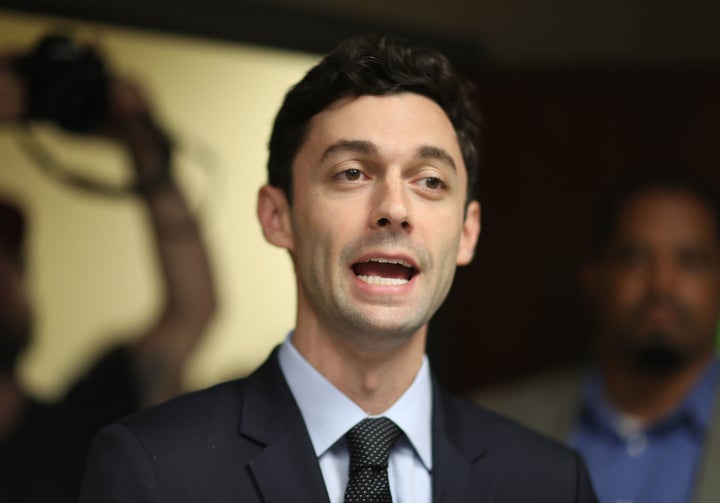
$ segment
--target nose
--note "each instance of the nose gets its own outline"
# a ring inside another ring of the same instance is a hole
[[[674,287],[676,276],[676,271],[673,263],[667,260],[656,260],[653,265],[650,275],[650,283],[652,290],[656,293],[662,294],[671,293]]]
[[[373,209],[370,216],[370,223],[373,228],[384,228],[390,230],[400,230],[409,231],[414,227],[411,220],[409,195],[407,192],[407,188],[402,180],[390,179],[379,181],[373,197]]]

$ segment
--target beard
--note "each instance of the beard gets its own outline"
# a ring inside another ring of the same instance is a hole
[[[634,368],[644,373],[658,375],[668,375],[673,374],[683,368],[690,357],[668,341],[667,335],[663,333],[655,333],[650,335],[649,342],[638,345],[630,349],[629,358],[631,363]]]
[[[706,349],[704,344],[696,344],[692,342],[701,339],[696,336],[699,329],[691,311],[683,303],[668,295],[649,295],[633,309],[623,323],[616,327],[616,340],[632,367],[641,372],[660,376],[672,374],[679,371]],[[646,326],[651,311],[658,307],[662,307],[675,313],[676,321],[673,327],[662,328],[658,327],[652,328]]]

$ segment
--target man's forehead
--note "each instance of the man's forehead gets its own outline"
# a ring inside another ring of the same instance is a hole
[[[623,204],[618,215],[618,223],[622,225],[623,221],[661,219],[672,222],[674,217],[681,218],[690,221],[702,223],[713,219],[713,212],[701,198],[689,191],[677,189],[649,189],[634,195]]]
[[[322,150],[321,155],[326,158],[325,149],[335,149],[334,145],[352,142],[364,142],[372,146],[376,153],[384,153],[392,148],[403,148],[408,151],[422,151],[427,153],[434,150],[445,152],[456,166],[463,162],[461,148],[454,128],[447,114],[437,103],[426,96],[414,93],[403,92],[385,95],[363,95],[355,97],[345,97],[335,101],[310,119],[302,147],[307,147],[308,142],[312,142],[314,148]]]
[[[620,240],[661,237],[669,241],[682,241],[704,239],[719,241],[714,213],[703,200],[691,192],[682,190],[652,189],[637,194],[629,199],[622,207],[618,215],[615,227],[615,237]]]

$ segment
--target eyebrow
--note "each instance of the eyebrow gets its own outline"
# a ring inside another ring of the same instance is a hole
[[[331,156],[340,152],[349,152],[367,155],[377,154],[378,150],[376,146],[372,142],[361,140],[349,140],[341,139],[326,148],[321,158],[321,162],[325,160]]]
[[[415,157],[421,159],[430,159],[437,160],[445,164],[454,170],[457,169],[454,161],[450,154],[443,149],[435,146],[427,145],[423,145],[417,149]]]
[[[338,153],[343,152],[349,152],[366,155],[377,155],[378,149],[374,143],[363,140],[351,140],[341,139],[326,148],[321,157],[321,162]],[[422,145],[416,149],[415,158],[420,159],[427,159],[438,160],[454,170],[457,170],[456,165],[451,155],[443,149],[432,145]]]

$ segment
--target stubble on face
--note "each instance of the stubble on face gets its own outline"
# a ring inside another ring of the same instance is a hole
[[[424,335],[428,321],[444,300],[452,284],[462,233],[467,180],[454,129],[440,107],[425,97],[407,94],[379,97],[366,96],[336,104],[314,118],[308,140],[296,158],[294,194],[291,217],[294,246],[292,252],[298,283],[298,324],[313,323],[311,330],[329,332],[364,347],[386,348],[400,345],[417,334]],[[361,278],[356,264],[374,257],[383,260],[397,258],[414,264],[409,283],[394,290],[374,287]],[[450,190],[424,187],[423,181],[429,176],[445,177]],[[343,174],[349,165],[359,182],[344,180],[338,185],[338,173]],[[436,155],[425,159],[429,151],[451,153],[454,166],[450,168],[445,158]],[[407,206],[403,210],[389,209],[386,196]],[[324,165],[329,150],[334,153]],[[408,212],[400,217],[395,211]]]
[[[312,249],[312,257],[296,257],[295,262],[301,296],[312,305],[312,309],[321,319],[321,324],[332,328],[333,332],[352,341],[359,346],[386,349],[400,345],[424,328],[433,314],[444,300],[452,284],[453,275],[441,273],[450,268],[454,269],[454,265],[438,265],[430,252],[407,237],[398,233],[386,232],[361,237],[343,244],[335,255],[331,244],[325,247],[323,238],[315,235],[313,241],[303,245],[307,249]],[[429,281],[434,275],[438,275],[435,288],[431,295],[419,297],[411,308],[402,305],[408,303],[408,298],[391,296],[362,298],[360,303],[353,292],[352,276],[344,273],[360,257],[368,254],[368,250],[398,250],[413,256],[418,268],[419,281]],[[456,255],[457,249],[449,249],[439,255],[446,257]],[[296,224],[296,229],[302,234],[302,225]]]

